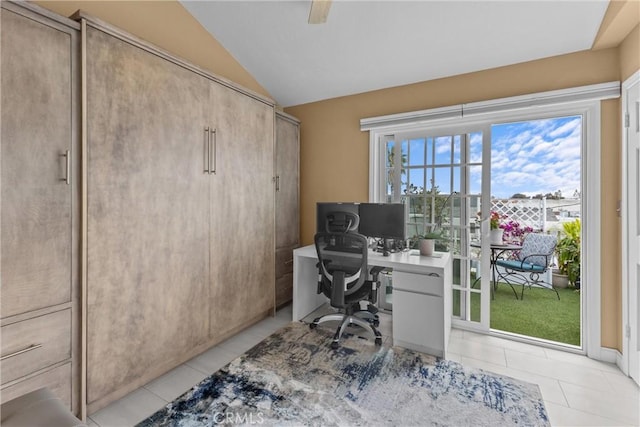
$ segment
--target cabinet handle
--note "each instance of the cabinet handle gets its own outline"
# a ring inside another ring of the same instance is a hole
[[[209,127],[205,127],[204,129],[205,137],[205,146],[204,167],[204,173],[210,173],[209,157],[210,149]]]
[[[212,168],[210,169],[210,173],[216,174],[217,168],[217,130],[212,128],[209,132],[213,134],[213,149],[211,154],[210,152],[210,156],[212,154],[213,155]],[[211,158],[210,161],[211,163]]]
[[[280,176],[278,175],[276,175],[276,192],[280,191]]]
[[[42,347],[42,344],[33,344],[35,345],[30,345],[30,346],[21,350],[5,355],[0,358],[0,361],[19,355],[27,352],[35,350]]]
[[[65,157],[65,177],[60,179],[62,181],[66,182],[67,185],[70,185],[71,167],[71,159],[70,150],[66,150],[65,153],[59,155],[62,157]]]

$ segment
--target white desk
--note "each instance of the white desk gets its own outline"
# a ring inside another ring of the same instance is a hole
[[[412,349],[446,358],[446,353],[451,325],[451,310],[452,256],[448,253],[438,253],[438,257],[429,257],[419,256],[416,251],[393,253],[386,257],[379,253],[370,251],[368,255],[369,267],[378,266],[392,269],[393,308],[392,315],[394,345]],[[328,301],[326,296],[316,293],[318,276],[316,251],[313,244],[294,250],[293,309],[293,320],[300,320]]]

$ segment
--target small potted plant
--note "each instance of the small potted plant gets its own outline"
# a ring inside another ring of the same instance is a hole
[[[579,289],[580,283],[580,244],[581,224],[579,218],[574,221],[562,223],[563,231],[562,236],[558,241],[556,248],[556,252],[558,263],[559,275],[563,275],[567,277],[569,283],[574,287]]]
[[[498,212],[492,211],[490,217],[490,240],[491,244],[499,245],[503,245],[503,236],[504,230],[501,226],[500,221],[504,216],[499,214]]]
[[[435,232],[430,232],[422,235],[418,235],[414,237],[417,241],[417,244],[420,251],[420,255],[425,256],[432,256],[434,252],[435,248],[435,242],[443,237],[442,236],[441,233]]]

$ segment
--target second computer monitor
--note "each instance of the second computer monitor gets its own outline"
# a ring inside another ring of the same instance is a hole
[[[401,203],[361,203],[359,207],[360,222],[359,227],[359,233],[369,237],[402,240],[406,240],[406,230],[405,205]]]

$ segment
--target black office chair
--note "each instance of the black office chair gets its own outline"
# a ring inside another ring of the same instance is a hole
[[[372,280],[368,280],[369,273],[367,261],[368,247],[366,237],[351,231],[356,221],[349,221],[352,226],[341,232],[332,231],[315,234],[315,244],[319,261],[318,265],[319,271],[318,294],[322,293],[330,299],[331,306],[342,312],[327,315],[314,319],[309,327],[314,330],[321,322],[336,321],[340,322],[333,339],[331,347],[335,349],[339,346],[339,341],[348,325],[357,325],[373,334],[376,346],[382,344],[382,335],[376,328],[379,322],[374,304],[377,297],[378,277],[382,268],[376,266],[371,270]]]

